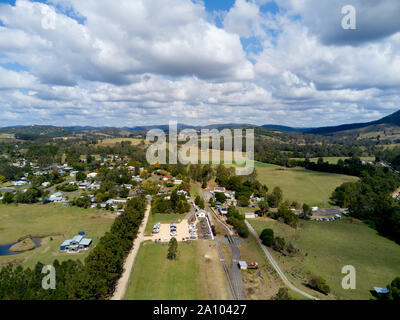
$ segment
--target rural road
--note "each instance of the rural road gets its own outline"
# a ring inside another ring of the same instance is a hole
[[[149,217],[151,206],[151,201],[149,201],[146,209],[145,214],[140,227],[139,228],[137,236],[133,242],[133,246],[126,259],[124,264],[122,276],[118,281],[117,285],[111,300],[122,300],[125,294],[128,284],[132,268],[134,264],[135,259],[139,250],[141,242],[144,240],[144,234],[147,223]]]
[[[276,271],[287,287],[288,287],[294,291],[295,291],[307,298],[313,300],[319,300],[319,299],[301,290],[296,287],[291,283],[289,281],[281,270],[276,262],[265,245],[263,245],[258,235],[248,221],[244,221],[248,227],[250,232],[257,240],[262,249],[270,262]]]

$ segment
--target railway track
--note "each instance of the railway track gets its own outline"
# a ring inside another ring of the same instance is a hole
[[[230,284],[233,289],[235,300],[243,300],[244,298],[242,292],[242,282],[240,270],[238,267],[238,262],[240,258],[240,251],[237,245],[232,236],[231,231],[227,225],[222,221],[212,208],[208,208],[213,214],[214,218],[223,228],[226,232],[226,237],[231,247],[232,253],[232,258],[231,273],[228,272],[228,276]],[[225,261],[224,260],[225,267],[223,268],[228,270],[228,268]]]
[[[228,267],[225,260],[222,250],[220,246],[219,240],[220,239],[216,238],[216,245],[218,253],[227,281],[231,296],[233,299],[234,300],[239,300],[236,294],[231,278]]]

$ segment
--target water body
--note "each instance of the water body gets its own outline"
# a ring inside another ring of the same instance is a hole
[[[23,253],[24,252],[14,252],[10,251],[10,249],[15,243],[11,243],[13,244],[0,245],[0,256],[6,256],[15,255]],[[41,238],[32,238],[33,241],[35,245],[35,248],[39,248],[41,246],[40,241],[41,243]]]

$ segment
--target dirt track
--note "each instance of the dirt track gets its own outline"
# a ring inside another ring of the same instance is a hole
[[[144,238],[144,233],[148,220],[150,212],[151,206],[151,202],[149,201],[142,223],[139,229],[138,234],[136,238],[133,243],[133,246],[126,259],[124,265],[124,270],[121,277],[118,281],[114,294],[110,300],[122,300],[125,294],[129,280],[129,279],[134,262],[140,247],[140,245]]]

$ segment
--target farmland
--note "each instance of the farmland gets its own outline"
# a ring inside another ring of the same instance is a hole
[[[22,262],[22,266],[27,267],[32,267],[39,261],[43,263],[50,263],[55,259],[61,261],[71,259],[79,259],[83,260],[91,250],[75,254],[59,253],[59,246],[64,240],[76,235],[81,231],[85,231],[88,237],[92,238],[95,246],[102,234],[108,231],[114,220],[114,216],[110,214],[95,210],[86,210],[75,207],[63,207],[56,205],[0,205],[0,243],[5,244],[14,243],[20,238],[29,235],[53,235],[42,239],[42,245],[37,249],[20,254],[0,257],[0,265],[12,261]]]
[[[116,144],[117,143],[125,142],[129,142],[133,145],[139,145],[141,142],[148,143],[148,142],[142,139],[134,138],[109,138],[107,139],[101,140],[101,142],[99,144],[103,146],[111,146]]]
[[[372,298],[369,292],[374,285],[384,287],[400,274],[400,246],[393,242],[379,235],[375,231],[359,221],[347,218],[342,221],[330,222],[318,222],[306,221],[296,230],[274,220],[262,218],[249,221],[259,234],[264,228],[272,228],[276,236],[284,237],[288,241],[293,241],[301,252],[293,257],[284,256],[274,251],[272,251],[281,268],[292,282],[300,286],[304,283],[310,272],[323,277],[331,289],[333,297],[339,299],[368,299]],[[344,265],[353,265],[356,270],[356,290],[342,290],[341,281],[344,276],[341,271]]]
[[[155,244],[148,242],[143,242],[140,249],[133,268],[125,299],[130,300],[149,300],[162,299],[175,300],[180,299],[184,300],[215,299],[227,299],[226,286],[223,273],[213,243],[205,241],[199,241],[187,244],[183,243],[178,245],[178,259],[171,261],[166,258],[167,254],[168,246],[160,244]],[[211,269],[214,272],[206,272]]]
[[[329,199],[335,188],[346,182],[357,181],[358,178],[352,176],[337,174],[319,172],[307,170],[303,168],[285,168],[277,166],[270,165],[263,167],[256,167],[258,179],[261,183],[266,184],[271,191],[274,187],[279,186],[283,192],[284,198],[292,201],[296,201],[300,203],[306,203],[310,205],[315,205],[323,207],[329,207]]]

